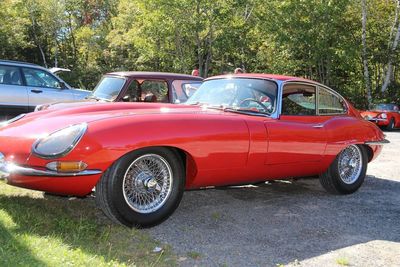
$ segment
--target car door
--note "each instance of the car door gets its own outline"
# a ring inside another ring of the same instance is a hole
[[[30,68],[22,68],[27,87],[28,97],[28,101],[29,109],[34,109],[34,107],[40,104],[43,104],[61,101],[67,101],[74,100],[74,97],[70,89],[63,88],[63,84],[56,78],[48,72],[40,69]]]
[[[326,118],[322,116],[317,116],[317,86],[311,84],[301,83],[288,83],[284,85],[282,92],[281,113],[278,120],[265,121],[265,125],[267,129],[269,141],[268,154],[266,161],[266,165],[274,165],[297,164],[300,168],[303,163],[312,162],[319,162],[324,154],[327,142],[326,133],[324,126]]]
[[[15,66],[5,65],[0,65],[0,120],[7,119],[13,117],[22,113],[26,113],[28,109],[28,99],[27,88],[23,84],[21,73],[19,67]]]

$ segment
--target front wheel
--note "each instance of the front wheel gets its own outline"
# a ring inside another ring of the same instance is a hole
[[[321,184],[324,188],[327,191],[334,194],[350,194],[358,190],[362,184],[365,178],[367,169],[368,159],[367,154],[363,146],[355,145],[351,145],[346,148],[340,152],[340,153],[332,163],[326,172],[320,175],[319,179]]]
[[[124,156],[114,163],[104,174],[96,186],[96,201],[98,205],[107,216],[115,222],[131,227],[147,227],[155,225],[168,218],[178,206],[183,194],[185,181],[184,170],[181,158],[174,151],[164,148],[146,148],[131,153]]]

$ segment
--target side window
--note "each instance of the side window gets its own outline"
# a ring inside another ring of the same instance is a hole
[[[127,102],[139,102],[140,95],[139,91],[140,92],[139,84],[137,80],[132,80],[130,84],[129,85],[124,97],[123,97],[122,101]]]
[[[144,102],[163,102],[168,103],[168,86],[166,82],[164,81],[158,81],[147,80],[143,81],[140,87],[141,87],[141,100]]]
[[[0,84],[17,85],[22,85],[22,81],[19,69],[20,68],[11,66],[0,65]]]
[[[199,88],[202,83],[198,81],[184,80],[176,80],[172,82],[173,98],[173,102],[176,103],[182,103],[186,102],[189,97],[194,94],[195,91]]]
[[[291,84],[287,85],[283,88],[282,103],[282,110],[281,114],[286,115],[309,116],[316,115],[316,88],[312,86]]]
[[[319,114],[323,115],[330,114],[342,114],[346,112],[346,107],[344,102],[341,98],[325,89],[321,88],[319,88],[319,93],[318,98],[319,96],[318,105],[318,110]]]
[[[60,89],[62,87],[61,86],[58,80],[47,72],[38,69],[24,68],[23,67],[23,71],[25,78],[26,82],[28,86],[39,87],[56,88]]]

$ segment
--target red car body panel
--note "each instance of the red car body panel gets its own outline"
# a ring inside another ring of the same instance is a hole
[[[95,169],[104,172],[117,160],[133,150],[153,146],[172,147],[182,152],[186,159],[186,189],[235,184],[243,184],[274,179],[318,175],[325,171],[341,150],[351,144],[363,144],[368,141],[379,141],[384,139],[383,133],[374,125],[360,118],[357,111],[349,104],[347,114],[339,116],[281,116],[277,119],[261,116],[252,116],[209,109],[195,106],[149,103],[105,103],[95,105],[79,106],[67,109],[49,110],[28,114],[22,119],[0,129],[0,151],[6,156],[6,160],[22,166],[41,168],[53,160],[43,159],[31,153],[32,144],[38,137],[65,127],[67,120],[69,125],[85,122],[89,123],[87,131],[74,149],[68,155],[56,160],[67,161],[83,161],[88,165],[88,169]],[[12,174],[8,179],[8,184],[59,194],[83,196],[90,193],[102,174],[76,177],[38,177]],[[370,161],[379,154],[382,145],[370,145]]]

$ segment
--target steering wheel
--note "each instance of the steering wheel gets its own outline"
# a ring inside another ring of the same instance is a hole
[[[249,102],[254,102],[258,104],[263,110],[264,112],[268,112],[269,109],[261,102],[252,98],[247,98],[243,100],[239,103],[240,108],[241,107],[242,107],[244,103]]]

